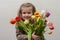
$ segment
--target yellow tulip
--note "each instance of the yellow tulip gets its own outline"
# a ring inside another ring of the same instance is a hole
[[[30,17],[34,19],[36,17],[33,15]]]
[[[26,20],[25,19],[24,24],[28,24],[29,22],[30,21]]]

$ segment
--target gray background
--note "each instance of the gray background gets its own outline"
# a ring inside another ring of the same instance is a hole
[[[60,34],[60,24],[59,26],[60,22],[60,17],[59,19],[60,13],[60,7],[59,3],[60,5],[60,0],[0,0],[0,40],[16,40],[15,31],[15,25],[11,25],[9,22],[9,21],[11,18],[15,18],[15,17],[17,14],[19,8],[21,4],[25,2],[29,2],[35,5],[35,6],[37,10],[37,11],[46,10],[50,11],[51,12],[51,16],[47,19],[52,22],[53,22],[53,23],[55,27],[55,28],[52,35],[48,35],[48,33],[45,33],[45,36],[46,40],[60,40],[60,36],[59,38]]]

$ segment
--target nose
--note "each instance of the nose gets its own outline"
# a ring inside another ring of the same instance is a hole
[[[29,16],[27,12],[25,15],[25,16]]]

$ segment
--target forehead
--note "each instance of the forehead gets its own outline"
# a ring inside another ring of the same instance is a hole
[[[21,8],[22,12],[32,11],[33,8],[31,6],[29,7],[23,7]]]

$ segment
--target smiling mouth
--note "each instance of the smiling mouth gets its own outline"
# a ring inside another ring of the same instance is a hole
[[[27,20],[31,19],[31,17],[25,17],[26,21]]]

